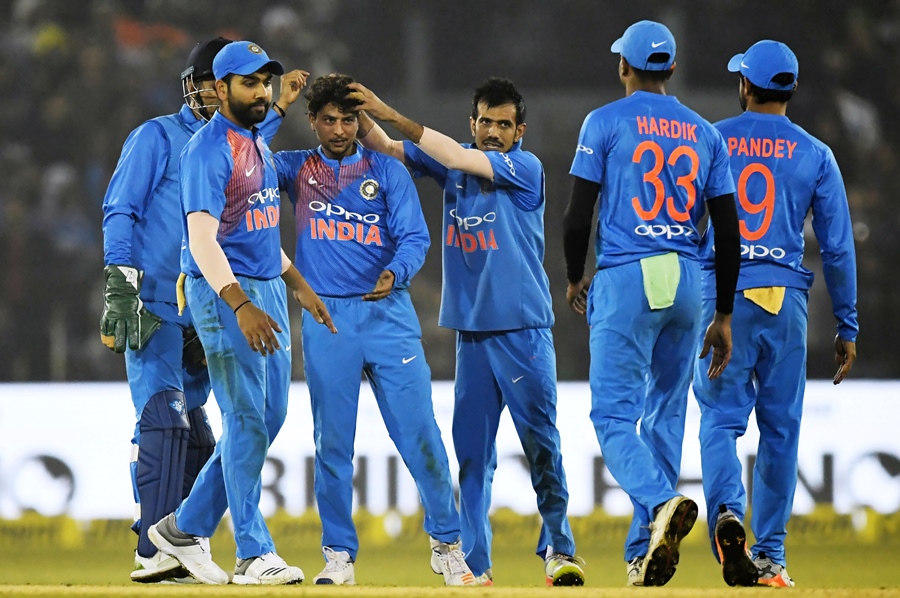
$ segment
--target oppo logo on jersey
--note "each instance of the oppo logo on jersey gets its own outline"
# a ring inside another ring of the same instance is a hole
[[[338,205],[316,201],[311,201],[308,205],[311,210],[315,212],[325,212],[325,215],[332,216],[342,217],[346,220],[355,220],[369,224],[377,224],[380,220],[380,215],[372,213],[364,215],[348,211]]]
[[[760,245],[751,245],[741,244],[741,258],[751,260],[767,257],[780,260],[786,256],[786,251],[781,247],[770,248]],[[715,252],[715,247],[713,244],[713,249]]]
[[[455,219],[458,227],[466,230],[477,227],[484,223],[491,223],[496,221],[496,212],[489,212],[481,216],[458,217],[456,209],[451,209],[449,213],[450,216]]]
[[[266,188],[249,196],[247,202],[251,205],[264,203],[268,201],[274,202],[276,199],[280,199],[280,190],[277,188]]]
[[[485,251],[499,249],[495,239],[493,228],[487,228],[487,230],[479,230],[475,233],[465,232],[472,228],[476,228],[495,222],[497,216],[495,212],[489,212],[481,216],[473,216],[461,217],[457,215],[456,209],[451,209],[449,215],[454,219],[456,224],[448,224],[445,241],[446,246],[461,247],[465,253],[469,253],[479,250]]]
[[[640,236],[659,237],[664,237],[668,239],[681,236],[690,237],[695,233],[693,228],[681,225],[655,225],[641,224],[634,229],[635,233]]]
[[[741,244],[741,257],[750,260],[769,257],[775,259],[783,259],[786,255],[785,250],[779,247],[771,248],[760,245],[749,245]]]

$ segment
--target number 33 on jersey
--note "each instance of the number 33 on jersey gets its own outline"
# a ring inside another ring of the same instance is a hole
[[[591,112],[583,123],[571,174],[600,184],[599,235],[597,245],[597,268],[606,268],[669,252],[676,252],[690,258],[697,258],[699,238],[697,224],[705,214],[705,200],[735,192],[734,184],[729,167],[727,147],[721,134],[705,120],[673,97],[639,91]]]

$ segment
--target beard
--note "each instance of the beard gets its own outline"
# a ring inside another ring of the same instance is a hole
[[[227,99],[229,109],[234,118],[244,127],[249,128],[265,120],[270,105],[265,100],[249,104],[238,101],[233,97],[229,91]],[[257,110],[261,106],[263,110]]]

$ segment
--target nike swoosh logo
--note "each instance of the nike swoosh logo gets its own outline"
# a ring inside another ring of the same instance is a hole
[[[456,183],[456,187],[460,189],[465,189],[465,186],[457,184]]]
[[[285,346],[285,351],[288,352],[291,350],[292,345],[289,345]]]
[[[406,364],[410,362],[416,358],[418,356],[411,356],[413,357],[403,358],[401,363]]]
[[[247,170],[245,170],[245,175],[248,177],[250,177],[254,171],[257,165],[254,165],[251,169]]]
[[[318,183],[311,175],[308,180],[308,183],[311,185],[317,185]]]
[[[512,381],[514,384],[518,382],[519,381],[524,378],[524,374],[523,376],[519,376],[518,378],[513,378]]]
[[[655,49],[667,43],[667,39],[666,41],[658,42],[653,42],[651,43],[651,47]]]
[[[749,68],[749,65],[746,65],[742,60],[739,65],[744,68]]]

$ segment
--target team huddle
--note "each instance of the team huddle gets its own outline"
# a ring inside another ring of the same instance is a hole
[[[253,42],[216,39],[196,45],[181,76],[185,104],[178,113],[146,121],[128,136],[104,201],[105,302],[100,338],[111,349],[124,355],[136,417],[131,460],[138,540],[131,580],[144,583],[296,584],[305,574],[279,557],[259,507],[265,456],[286,418],[292,363],[287,288],[303,309],[301,339],[314,428],[316,501],[322,524],[323,567],[315,584],[353,585],[359,543],[352,517],[353,454],[361,375],[369,381],[388,432],[419,490],[433,571],[449,586],[493,586],[490,510],[500,413],[508,407],[528,463],[542,525],[536,547],[550,586],[584,585],[585,573],[567,517],[568,493],[556,423],[557,383],[550,284],[544,268],[544,169],[538,157],[523,149],[526,103],[511,81],[492,77],[474,91],[470,123],[474,142],[461,144],[400,114],[347,75],[318,76],[305,94],[311,128],[321,144],[315,149],[273,152],[268,147],[310,74],[286,70]],[[857,326],[855,253],[846,193],[832,150],[787,119],[786,107],[797,86],[798,60],[783,43],[764,40],[728,61],[728,70],[739,74],[742,114],[713,125],[665,92],[675,68],[675,39],[663,24],[641,20],[612,45],[626,97],[590,112],[583,124],[572,166],[573,191],[563,219],[569,305],[590,323],[592,420],[605,462],[635,507],[624,553],[628,586],[664,586],[676,572],[680,543],[698,519],[698,504],[677,492],[689,386],[700,404],[702,474],[711,546],[727,585],[791,587],[783,545],[797,481],[797,452],[805,382],[807,306],[813,274],[803,267],[804,219],[810,211],[837,323],[835,385],[853,368]],[[459,469],[458,509],[447,453],[434,417],[431,378],[409,289],[431,242],[412,177],[432,177],[443,190],[441,326],[457,331],[453,442]],[[760,434],[749,525],[756,542],[750,547],[744,521],[747,499],[735,445],[755,408]],[[237,562],[231,575],[212,561],[209,540],[228,509],[234,530]],[[298,233],[292,260],[280,245],[281,199],[289,199]],[[216,440],[203,410],[212,389],[222,414],[223,434]],[[585,262],[597,204],[596,275],[585,278]],[[394,140],[376,121],[390,124],[405,140]],[[280,97],[272,103],[273,77],[280,77]]]

